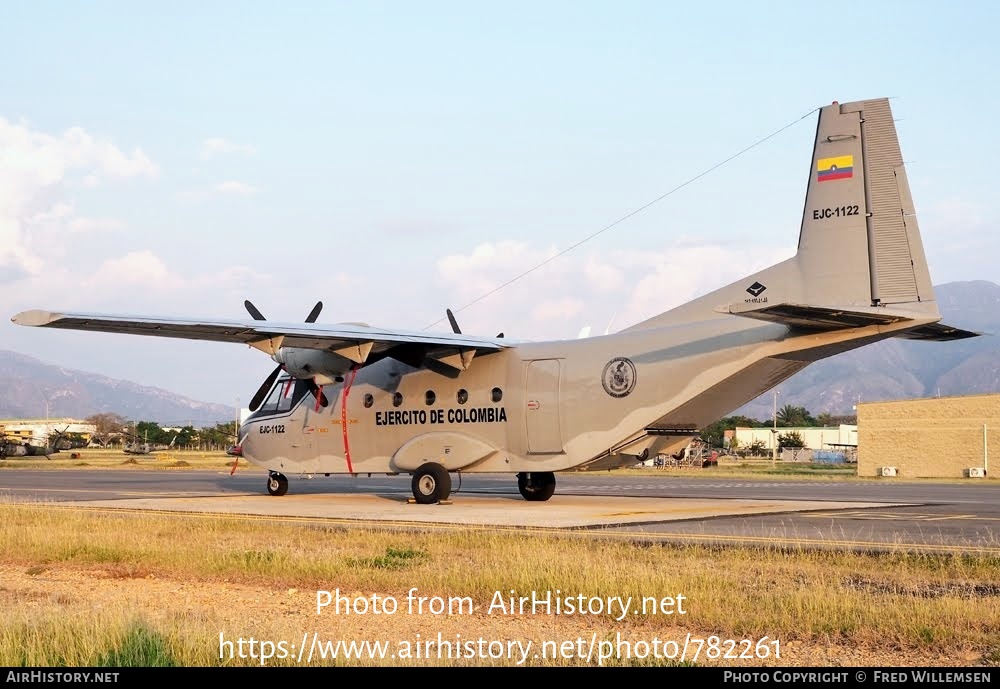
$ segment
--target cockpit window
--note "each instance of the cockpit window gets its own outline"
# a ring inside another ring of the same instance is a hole
[[[308,395],[311,399],[314,398],[306,381],[286,376],[278,379],[264,402],[252,416],[256,417],[274,415],[287,412],[297,405],[302,398]]]

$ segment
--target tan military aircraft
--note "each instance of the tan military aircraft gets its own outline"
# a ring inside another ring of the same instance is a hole
[[[12,318],[21,325],[244,343],[269,354],[278,365],[261,387],[240,430],[239,454],[270,471],[266,490],[276,496],[288,491],[287,473],[410,474],[416,503],[436,503],[451,495],[451,473],[506,472],[516,475],[521,496],[530,501],[547,501],[555,490],[555,471],[608,469],[683,447],[698,430],[762,394],[812,362],[890,337],[948,341],[978,334],[941,325],[888,99],[876,99],[821,107],[796,256],[617,333],[562,341],[522,342],[463,334],[449,311],[453,333],[435,334],[353,324],[316,324],[320,303],[302,324],[270,323],[247,301],[252,321],[176,320],[136,316],[25,311]]]

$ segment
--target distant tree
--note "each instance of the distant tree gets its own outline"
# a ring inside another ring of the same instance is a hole
[[[800,448],[804,447],[804,441],[801,435],[796,431],[792,431],[788,433],[779,434],[778,441],[779,446],[785,448]]]
[[[804,427],[818,425],[816,420],[805,407],[787,404],[777,411],[776,421],[778,426],[785,427]]]
[[[198,432],[191,424],[186,426],[182,427],[180,431],[176,433],[176,438],[174,438],[172,433],[171,441],[173,441],[175,446],[182,447],[190,446],[194,441],[198,434]]]
[[[128,423],[126,419],[120,415],[111,413],[99,413],[86,418],[86,422],[95,426],[95,431],[92,436],[92,439],[103,447],[107,447],[108,444],[120,438]]]
[[[157,422],[149,421],[139,421],[134,426],[134,439],[138,442],[147,442],[152,445],[169,443],[169,438],[168,433],[161,428]]]
[[[856,415],[834,415],[826,412],[819,414],[816,418],[817,424],[821,426],[832,427],[844,424],[849,425],[857,425],[857,419]]]
[[[747,449],[747,453],[751,456],[755,457],[767,454],[767,445],[763,440],[757,439],[752,442]]]
[[[228,422],[219,424],[212,428],[205,428],[201,429],[197,432],[196,441],[202,449],[223,449],[236,443],[235,422]]]
[[[700,437],[706,443],[717,446],[721,445],[725,430],[733,430],[738,427],[748,428],[762,427],[768,424],[752,418],[740,415],[736,415],[723,418],[705,427],[701,430]]]

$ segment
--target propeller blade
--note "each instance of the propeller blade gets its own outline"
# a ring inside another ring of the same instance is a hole
[[[307,383],[310,389],[318,401],[320,407],[324,407],[328,406],[328,401],[320,386],[316,383],[314,379],[309,379]]]
[[[454,315],[450,309],[446,309],[446,313],[454,333],[457,334],[461,334],[461,331],[458,325]]]
[[[318,317],[322,309],[323,305],[321,301],[318,301],[312,310],[306,318],[305,323],[314,323]]]
[[[250,411],[256,411],[260,406],[276,380],[282,369],[282,365],[278,365],[265,380],[255,394],[249,404]]]
[[[245,300],[244,305],[246,309],[254,320],[262,321],[266,320],[262,314],[249,300]]]

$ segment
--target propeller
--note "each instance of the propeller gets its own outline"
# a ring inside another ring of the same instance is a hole
[[[264,381],[252,398],[249,404],[249,409],[254,412],[259,408],[282,370],[284,365],[279,364]],[[314,379],[307,379],[307,383],[321,406],[326,407],[328,402],[320,386],[316,384]],[[262,321],[266,320],[263,315],[249,300],[245,300],[244,306],[254,320]],[[305,319],[305,323],[315,323],[324,305],[319,300]]]
[[[450,309],[446,309],[446,314],[449,321],[451,325],[452,329],[455,334],[461,334],[461,331],[457,323],[457,321],[453,313]],[[505,333],[501,332],[497,334],[497,338],[503,338]]]

